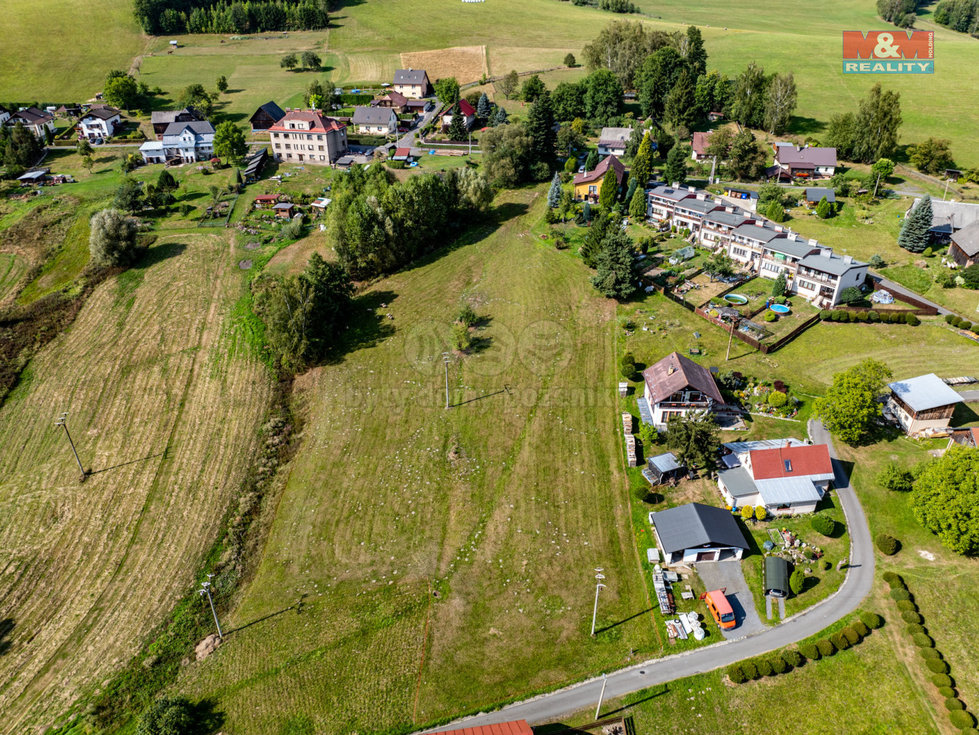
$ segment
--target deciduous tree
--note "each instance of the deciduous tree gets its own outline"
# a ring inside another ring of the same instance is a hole
[[[979,449],[953,445],[941,458],[928,462],[917,476],[911,498],[911,507],[916,517],[923,526],[937,535],[946,547],[957,553],[973,556],[979,554]]]
[[[814,402],[814,415],[822,421],[828,429],[849,445],[856,444],[866,439],[872,432],[877,421],[881,420],[883,414],[879,398],[885,393],[887,382],[892,376],[890,369],[883,363],[872,359],[866,359],[857,365],[834,376],[832,385],[825,394]]]
[[[512,95],[516,92],[519,84],[519,76],[517,70],[511,70],[497,83],[501,92],[502,92],[507,100],[511,99]]]
[[[867,96],[860,104],[854,125],[857,136],[853,150],[854,160],[871,163],[882,157],[890,157],[897,149],[898,131],[902,121],[900,102],[900,93],[893,91],[885,91],[878,82],[872,87]]]
[[[764,167],[765,159],[765,154],[760,148],[753,134],[748,130],[742,130],[733,139],[728,158],[728,167],[732,176],[739,180],[753,179],[759,177]]]
[[[245,136],[240,128],[230,121],[226,121],[219,124],[215,130],[213,142],[214,153],[219,157],[226,159],[236,165],[241,163],[248,151],[248,147]]]
[[[455,77],[448,77],[437,79],[433,85],[436,96],[441,104],[446,105],[452,105],[458,102],[460,98],[460,87],[458,82]]]
[[[769,81],[763,69],[752,61],[743,72],[735,79],[731,111],[733,118],[743,126],[750,128],[760,128],[764,124],[766,96]]]
[[[318,70],[321,66],[321,57],[312,50],[307,50],[303,52],[302,51],[301,60],[302,67],[307,70]]]
[[[797,104],[797,92],[793,74],[789,73],[775,75],[768,86],[764,115],[765,128],[772,134],[779,134],[785,131]]]
[[[589,75],[585,81],[586,92],[585,97],[586,112],[588,117],[601,124],[607,124],[609,120],[617,116],[621,110],[623,94],[623,86],[612,72],[600,69]]]
[[[95,213],[90,220],[90,231],[89,246],[92,262],[99,265],[115,266],[128,265],[135,259],[136,247],[137,224],[134,219],[118,209],[108,208]]]
[[[290,53],[283,56],[280,60],[280,67],[291,70],[297,67],[299,60],[295,53]]]
[[[227,91],[229,85],[227,79],[225,75],[219,75],[216,81],[216,88],[218,92],[223,93]]]
[[[951,141],[930,137],[920,143],[911,147],[910,152],[910,159],[913,165],[924,173],[935,175],[942,173],[946,169],[954,167],[954,162],[950,150]]]
[[[521,97],[525,102],[532,103],[547,91],[545,84],[536,73],[525,80],[521,88]]]

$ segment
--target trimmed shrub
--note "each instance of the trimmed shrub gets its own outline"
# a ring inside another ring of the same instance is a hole
[[[946,699],[944,704],[946,709],[950,711],[962,710],[966,709],[964,703],[954,697]]]
[[[804,664],[805,659],[802,653],[799,650],[789,649],[782,652],[781,656],[788,666],[798,667]]]
[[[941,673],[935,673],[930,678],[933,684],[937,686],[953,686],[952,680],[947,674]]]
[[[841,635],[852,645],[858,644],[862,639],[862,637],[853,626],[846,626],[841,631]]]
[[[884,554],[889,556],[897,553],[900,547],[900,542],[895,538],[889,534],[881,533],[875,539],[875,543],[878,549]]]
[[[867,323],[869,320],[869,316],[868,312],[856,312],[855,316],[857,321],[861,323]]]
[[[829,310],[821,310],[819,313],[820,320],[825,321],[830,320],[832,312]]]
[[[895,589],[892,589],[889,594],[890,594],[891,598],[898,602],[903,601],[910,601],[912,597],[911,593],[907,589],[903,588],[899,588]]]
[[[728,677],[734,684],[743,684],[747,679],[745,673],[740,664],[734,664],[728,667],[727,672]]]
[[[928,647],[930,648],[923,648],[919,649],[919,654],[924,660],[941,659],[941,654],[937,649]]]
[[[889,465],[877,475],[876,479],[878,484],[887,489],[897,492],[910,492],[912,489],[913,477],[910,471],[896,467],[895,465]]]
[[[916,633],[912,635],[912,639],[915,645],[920,648],[934,647],[934,641],[926,633]]]
[[[838,650],[847,650],[852,644],[840,631],[831,636],[831,640]]]
[[[760,678],[757,668],[753,662],[749,661],[745,661],[740,664],[745,676],[746,680],[754,680]]]
[[[863,638],[868,636],[870,632],[869,627],[861,620],[857,620],[852,625],[853,629]]]
[[[893,571],[888,571],[883,573],[882,578],[888,584],[890,588],[901,587],[906,586],[902,577]]]
[[[946,322],[947,323],[951,325],[954,324],[954,323],[957,318],[957,316],[953,314],[947,314],[944,318]]]
[[[801,593],[805,585],[805,575],[802,569],[796,568],[791,574],[789,580],[789,586],[792,593],[796,596]]]
[[[963,729],[963,734],[967,729],[971,729],[975,724],[975,719],[972,714],[964,710],[955,710],[949,712],[949,718],[952,725]]]
[[[830,536],[835,532],[836,526],[836,522],[827,516],[823,515],[815,515],[811,518],[810,524],[813,530],[825,536]]]
[[[925,661],[927,667],[933,674],[947,674],[949,670],[947,663],[939,659],[929,659]]]
[[[799,644],[799,652],[807,659],[815,661],[818,661],[821,655],[816,644],[809,642]]]
[[[836,647],[832,640],[828,639],[821,639],[816,644],[817,649],[822,657],[832,656],[836,651]],[[945,673],[943,672],[935,672],[938,673]]]
[[[883,625],[884,621],[882,617],[874,612],[866,611],[862,611],[859,616],[861,621],[871,630],[878,629]]]
[[[776,655],[771,658],[770,663],[772,669],[775,675],[783,674],[789,669],[789,665],[781,655]]]
[[[924,626],[919,623],[909,623],[906,627],[907,633],[911,635],[920,634],[926,634],[927,632]]]
[[[774,675],[772,665],[768,659],[761,658],[757,660],[755,665],[760,676],[770,676]]]
[[[951,687],[939,687],[938,692],[942,697],[947,699],[956,697],[956,690]]]
[[[877,323],[881,321],[881,317],[880,312],[874,311],[867,312],[868,316],[868,321],[872,323]]]
[[[917,326],[921,323],[919,318],[915,315],[909,312],[904,315],[904,320],[907,325],[912,326]]]
[[[901,613],[902,620],[906,623],[911,624],[921,624],[923,621],[923,617],[919,613],[912,611],[905,611]]]
[[[910,600],[899,600],[897,603],[897,607],[899,611],[917,611],[918,608],[914,602]]]

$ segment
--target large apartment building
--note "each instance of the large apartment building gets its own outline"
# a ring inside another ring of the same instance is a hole
[[[291,109],[286,111],[285,116],[269,129],[270,139],[274,157],[281,162],[304,163],[319,165],[330,165],[345,153],[348,147],[346,127],[335,119],[327,117],[317,110],[305,110]]]

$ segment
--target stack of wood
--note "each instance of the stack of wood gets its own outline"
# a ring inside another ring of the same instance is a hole
[[[634,429],[634,418],[631,413],[623,412],[622,414],[623,428],[626,444],[628,464],[631,468],[638,465],[636,445],[636,439],[633,433]]]

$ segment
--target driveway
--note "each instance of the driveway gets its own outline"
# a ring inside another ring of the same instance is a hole
[[[880,286],[890,292],[915,298],[929,305],[937,310],[940,315],[946,315],[954,313],[948,309],[930,300],[915,292],[878,274],[872,273],[872,278],[878,281]]]
[[[432,101],[432,108],[424,113],[411,129],[400,138],[397,142],[396,147],[401,148],[411,148],[416,147],[416,139],[418,131],[422,130],[431,120],[438,110],[439,106],[438,101]]]
[[[861,506],[840,464],[827,431],[819,422],[809,421],[809,433],[814,443],[828,443],[837,478],[835,493],[846,518],[851,541],[850,562],[846,577],[837,593],[778,625],[736,640],[722,642],[686,653],[655,659],[610,673],[606,681],[605,699],[610,700],[670,681],[725,667],[735,662],[776,650],[818,633],[830,625],[855,611],[872,588],[874,572],[874,558],[870,532]],[[592,679],[488,713],[480,714],[425,732],[437,732],[465,727],[483,726],[524,719],[533,724],[557,721],[588,707],[594,707],[598,701],[603,683],[601,675]]]
[[[721,629],[722,636],[728,640],[735,640],[765,630],[767,626],[763,624],[754,603],[753,598],[742,571],[741,562],[735,560],[719,562],[703,562],[696,565],[697,571],[707,590],[726,589],[725,594],[735,614],[737,625],[730,629]]]

